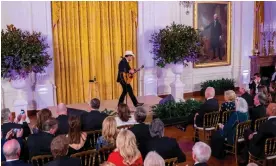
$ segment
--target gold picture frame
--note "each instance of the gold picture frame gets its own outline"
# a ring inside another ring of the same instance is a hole
[[[199,23],[199,16],[203,15],[203,13],[199,13],[199,12],[203,12],[210,11],[206,9],[206,11],[200,9],[204,8],[204,5],[209,8],[214,8],[215,6],[215,10],[211,11],[213,15],[217,12],[215,11],[219,8],[221,12],[222,11],[224,10],[220,8],[226,7],[223,5],[226,5],[227,9],[223,9],[227,11],[227,13],[217,14],[219,23],[220,23],[220,15],[221,15],[225,14],[223,18],[227,18],[228,19],[223,22],[227,24],[226,25],[222,23],[220,24],[222,32],[226,30],[227,31],[224,36],[225,37],[222,37],[223,33],[219,37],[219,46],[213,46],[212,42],[215,43],[209,38],[211,37],[208,38],[206,34],[204,37],[205,30],[200,33],[202,41],[204,41],[204,45],[202,49],[202,54],[199,58],[199,61],[194,63],[193,66],[195,68],[215,67],[220,66],[227,66],[231,64],[231,42],[232,34],[231,30],[232,24],[232,6],[231,2],[227,1],[223,2],[209,1],[204,2],[206,1],[201,2],[199,1],[194,3],[194,10],[193,25],[195,29],[202,29],[200,30],[206,29],[202,27],[198,27],[199,24],[204,25],[203,21]],[[208,24],[210,24],[215,21],[213,21],[209,13],[209,19],[210,17]],[[212,59],[214,58],[217,53],[218,55],[218,59]],[[210,52],[212,52],[213,56],[212,56]],[[206,22],[206,18],[204,21]],[[205,44],[209,42],[209,44]],[[221,56],[221,52],[223,52],[222,54]],[[215,54],[213,53],[216,52]]]

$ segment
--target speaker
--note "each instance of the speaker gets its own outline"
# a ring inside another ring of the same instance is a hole
[[[174,98],[171,94],[167,96],[160,101],[159,104],[164,104],[171,101],[171,102],[175,102]]]

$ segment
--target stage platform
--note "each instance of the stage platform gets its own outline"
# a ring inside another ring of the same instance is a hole
[[[146,96],[141,96],[137,97],[138,101],[145,104],[143,106],[148,112],[148,114],[151,114],[151,106],[153,106],[159,103],[159,102],[162,98],[153,95],[150,95]],[[100,111],[104,110],[104,109],[116,111],[117,109],[118,99],[114,99],[116,100],[105,100],[101,101],[101,104]],[[90,107],[88,103],[79,103],[77,104],[71,104],[67,105],[67,107],[77,109],[84,110],[90,112]],[[57,107],[58,106],[50,106],[52,107],[48,107],[51,111],[53,115],[53,117],[57,117],[56,111]],[[128,98],[128,105],[130,108],[133,113],[135,111],[135,107],[134,107],[130,98]]]

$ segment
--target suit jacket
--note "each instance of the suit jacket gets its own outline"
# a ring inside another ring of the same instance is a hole
[[[198,114],[196,118],[196,123],[197,127],[202,127],[203,125],[203,121],[205,113],[210,113],[215,111],[219,111],[219,105],[217,100],[213,98],[211,99],[210,99],[206,101],[201,105],[199,110],[198,112],[199,116]]]
[[[71,158],[67,156],[62,156],[64,157],[59,157],[55,159],[56,160],[50,162],[45,165],[46,166],[81,166],[81,160],[77,158]]]
[[[122,59],[119,63],[118,67],[117,82],[125,81],[122,79],[123,78],[122,75],[122,73],[126,72],[128,73],[131,68],[126,58],[122,58]]]
[[[156,138],[153,138],[148,141],[147,142],[145,148],[145,154],[142,155],[145,156],[146,156],[147,153],[151,151],[156,151],[164,160],[172,158],[177,157],[179,163],[184,162],[186,161],[186,157],[184,153],[181,150],[175,138],[164,137],[160,138],[154,137]]]
[[[26,163],[21,160],[16,160],[14,161],[5,162],[3,165],[4,166],[32,166],[32,164],[30,164]]]
[[[68,134],[69,128],[68,120],[68,116],[66,115],[60,115],[56,118],[58,122],[58,129],[56,133],[56,135],[67,134]]]
[[[144,153],[145,151],[145,143],[151,139],[151,136],[149,130],[149,125],[143,124],[145,123],[141,123],[139,124],[135,124],[132,128],[128,129],[133,132],[136,138],[138,146],[139,151],[140,149],[141,154],[146,154]],[[143,158],[145,157],[144,155]]]
[[[50,146],[52,141],[54,137],[52,134],[40,131],[39,133],[33,134],[28,137],[27,143],[29,150],[29,156],[30,160],[33,156],[42,155],[46,155],[51,154],[51,151]]]
[[[102,113],[96,110],[92,110],[92,111],[84,113],[83,115],[82,113],[82,130],[85,131],[97,130],[102,129],[102,123],[103,121],[108,115],[104,113]]]
[[[259,157],[263,156],[264,150],[265,140],[268,138],[276,137],[276,118],[269,118],[265,123],[261,124],[259,129],[257,133],[253,137],[250,141],[249,152],[254,155],[254,156]]]
[[[260,87],[262,85],[266,85],[264,81],[262,80],[260,80],[260,82],[258,86],[257,85],[253,80],[252,83],[249,83],[249,87],[251,94],[251,95],[255,95],[256,93],[256,89]]]
[[[8,132],[12,129],[16,128],[19,129],[23,128],[23,138],[24,138],[28,137],[31,133],[30,129],[27,123],[28,122],[23,122],[22,126],[21,124],[14,123],[8,122],[10,123],[5,123],[1,125],[2,133],[3,133],[3,137],[5,137],[7,133]]]
[[[212,22],[209,25],[203,29],[207,29],[210,28],[211,30],[210,38],[212,47],[220,46],[219,45],[219,38],[222,34],[222,28],[221,23],[217,20]]]
[[[206,163],[196,163],[198,164],[194,164],[194,166],[208,166],[208,164]]]
[[[254,125],[256,120],[258,119],[266,116],[266,107],[263,105],[259,105],[259,106],[252,108],[250,112],[249,111],[250,115],[250,119],[252,120],[251,125],[251,129],[253,132],[254,128]]]
[[[254,106],[253,101],[253,97],[247,92],[246,92],[240,96],[246,100],[249,107],[253,107]]]

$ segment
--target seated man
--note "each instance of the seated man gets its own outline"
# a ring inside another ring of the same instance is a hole
[[[205,94],[206,102],[201,105],[199,110],[195,115],[194,119],[195,121],[195,125],[198,127],[202,127],[203,125],[203,121],[205,113],[209,113],[217,111],[219,111],[219,106],[218,101],[214,98],[215,94],[215,89],[213,87],[209,87],[205,90]]]
[[[247,87],[244,85],[240,85],[239,90],[239,91],[241,95],[240,97],[244,98],[247,102],[249,108],[253,107],[254,106],[253,103],[253,97],[247,92],[245,88]]]
[[[91,111],[86,113],[82,114],[82,130],[85,131],[98,130],[102,128],[102,123],[103,121],[108,115],[99,111],[100,105],[100,100],[96,98],[95,98],[90,101]]]
[[[157,153],[154,151],[150,152],[149,152],[145,158],[144,162],[144,166],[165,166],[165,162],[163,158]]]
[[[33,166],[30,164],[24,163],[23,161],[19,160],[20,155],[21,151],[21,149],[20,145],[18,141],[14,139],[12,139],[6,142],[5,143],[3,147],[3,153],[6,159],[6,161],[4,165],[9,166]]]
[[[56,118],[58,122],[58,129],[56,133],[56,135],[67,134],[68,134],[69,129],[68,118],[66,105],[64,103],[60,103],[57,108],[57,111],[56,111],[58,115],[58,117]]]
[[[52,154],[55,159],[55,160],[50,162],[45,165],[47,166],[81,166],[81,160],[77,158],[72,158],[67,156],[69,146],[69,142],[68,138],[64,135],[61,135],[54,138],[51,143],[51,150]]]
[[[265,85],[265,83],[262,79],[261,81],[261,77],[259,73],[255,73],[254,75],[254,79],[251,80],[249,84],[250,93],[253,97],[254,96],[258,93],[258,90],[259,86],[264,85]]]
[[[42,131],[35,134],[30,135],[28,138],[27,143],[29,150],[29,154],[30,160],[33,156],[42,155],[51,154],[50,146],[56,132],[58,128],[58,123],[56,119],[51,117],[47,121],[42,124]]]
[[[192,157],[194,161],[195,161],[194,166],[207,166],[207,161],[210,159],[211,155],[211,150],[210,146],[203,142],[199,142],[195,143],[195,144],[192,149]]]
[[[266,98],[265,94],[261,93],[257,93],[254,98],[254,106],[250,112],[249,111],[250,117],[251,121],[252,119],[251,126],[251,130],[254,131],[255,120],[256,121],[258,119],[266,116],[266,107],[264,106],[266,102]]]
[[[181,150],[175,138],[164,137],[164,124],[159,118],[155,118],[157,119],[154,119],[149,127],[150,133],[152,138],[146,142],[145,146],[145,150],[142,155],[144,159],[147,154],[147,153],[151,151],[155,151],[164,159],[168,159],[176,157],[178,158],[178,163],[184,162],[186,161],[186,157],[184,153]]]

